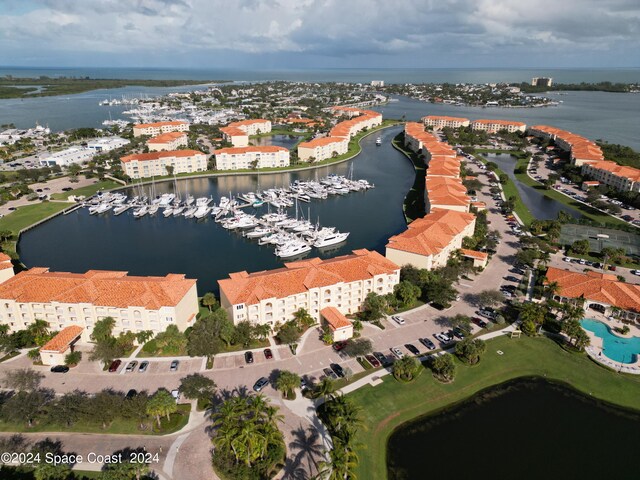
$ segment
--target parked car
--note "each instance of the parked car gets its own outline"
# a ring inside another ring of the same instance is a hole
[[[373,352],[373,355],[382,365],[386,365],[390,363],[386,355],[381,352]]]
[[[254,359],[253,357],[253,353],[249,351],[246,351],[244,355],[246,364],[250,364],[253,363]]]
[[[144,373],[147,369],[149,365],[149,362],[147,361],[142,361],[139,366],[138,370],[140,373]]]
[[[265,349],[264,350],[264,355],[267,360],[269,360],[273,358],[273,355],[271,349],[267,348]]]
[[[58,365],[51,367],[50,371],[54,373],[66,373],[69,371],[69,367],[65,365]]]
[[[323,371],[324,375],[329,378],[333,380],[337,380],[339,378],[331,368],[324,368]]]
[[[405,319],[399,316],[392,316],[392,319],[397,323],[400,325],[404,325],[405,323]]]
[[[437,333],[433,335],[435,336],[434,337],[442,343],[445,344],[450,343],[452,340],[453,339],[444,333]]]
[[[452,332],[455,337],[459,339],[463,339],[466,337],[467,333],[459,327],[455,327]]]
[[[517,277],[509,275],[509,276],[504,277],[505,279],[505,280],[513,282],[518,282],[520,281]]]
[[[640,270],[630,270],[631,274],[638,276],[640,276]]]
[[[419,338],[420,343],[422,343],[426,348],[430,350],[434,350],[436,347],[435,345],[430,339],[426,338]]]
[[[366,360],[375,368],[377,368],[381,366],[381,362],[373,355],[371,354],[367,354],[369,355],[365,355]]]
[[[400,359],[404,357],[405,355],[400,349],[396,347],[393,347],[390,349],[396,358]]]
[[[120,366],[122,362],[120,359],[117,359],[112,362],[109,368],[109,372],[112,373],[117,371]]]
[[[344,370],[339,364],[333,363],[331,364],[330,365],[331,368],[339,378],[340,376],[341,378],[345,376]]]
[[[127,365],[126,370],[126,372],[131,372],[134,370],[138,363],[137,361],[132,361]]]
[[[347,344],[347,342],[345,341],[337,341],[339,342],[334,342],[332,346],[335,351],[338,352],[345,348]]]
[[[487,328],[488,324],[487,322],[480,318],[475,316],[471,318],[471,320],[472,322],[481,328]]]
[[[262,377],[257,380],[253,386],[253,390],[257,392],[260,392],[269,382],[269,381],[266,377]]]
[[[170,367],[170,371],[177,371],[179,364],[179,360],[174,360],[173,362],[172,360]]]
[[[565,262],[569,263],[573,260],[572,259],[568,257],[564,257],[563,260]]]
[[[302,391],[307,390],[309,387],[307,380],[303,377],[302,377],[300,381],[300,387]]]
[[[172,396],[175,400],[177,402],[179,401],[180,397],[180,393],[179,389],[175,389],[170,392]]]
[[[411,344],[405,344],[404,346],[408,351],[414,355],[419,355],[420,353],[418,348]]]

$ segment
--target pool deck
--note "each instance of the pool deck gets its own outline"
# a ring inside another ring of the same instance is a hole
[[[595,361],[619,372],[637,375],[640,375],[640,352],[636,357],[636,363],[623,363],[615,361],[603,355],[603,339],[597,336],[592,331],[585,330],[590,339],[590,346],[585,348],[586,353]],[[624,324],[620,321],[610,319],[601,314],[591,311],[590,310],[588,318],[592,318],[606,324],[611,330]],[[629,335],[624,336],[617,334],[622,338],[628,338],[632,336],[640,337],[640,328],[635,325],[629,325],[630,329]]]

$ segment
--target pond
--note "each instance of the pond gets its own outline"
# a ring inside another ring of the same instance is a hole
[[[466,402],[440,414],[418,419],[399,428],[391,435],[388,445],[388,479],[393,480],[406,480],[423,479],[439,475],[457,479],[517,479],[521,480],[562,479],[600,480],[607,479],[634,479],[639,477],[635,457],[640,436],[640,414],[609,407],[584,396],[569,388],[549,383],[541,379],[521,379],[486,391]]]
[[[582,213],[557,201],[546,196],[536,189],[528,185],[521,183],[516,177],[514,172],[516,163],[516,158],[512,155],[488,153],[483,155],[488,161],[497,163],[499,168],[507,174],[514,182],[524,204],[537,219],[556,219],[560,211],[564,211],[575,218],[579,218]]]
[[[278,146],[286,148],[292,150],[295,145],[299,142],[302,137],[298,136],[290,135],[274,134],[276,135],[264,136],[260,137],[252,138],[250,144],[258,146]]]
[[[67,215],[61,215],[23,234],[17,247],[21,258],[26,267],[45,266],[57,271],[83,272],[89,269],[124,270],[133,275],[165,275],[169,273],[185,273],[190,278],[198,279],[198,292],[217,291],[217,280],[227,277],[228,273],[246,270],[250,272],[281,267],[284,262],[275,256],[273,249],[226,230],[209,218],[202,221],[180,217],[165,218],[161,215],[136,219],[130,210],[118,216],[111,213],[92,217],[85,208]],[[362,139],[362,152],[354,160],[318,169],[291,173],[207,177],[178,181],[178,189],[182,194],[189,193],[196,197],[212,195],[216,203],[221,196],[290,185],[294,180],[321,178],[330,173],[348,175],[353,167],[353,178],[363,178],[376,185],[374,189],[300,204],[300,213],[325,226],[332,226],[350,234],[346,242],[330,250],[314,250],[308,255],[326,258],[350,253],[353,249],[368,248],[383,253],[388,238],[406,229],[402,206],[404,198],[414,182],[414,170],[409,160],[391,146],[391,140],[402,128],[395,127],[382,130],[383,146],[375,146],[376,134]],[[173,182],[156,183],[156,194],[173,191]],[[262,206],[261,212],[266,213],[267,206]]]

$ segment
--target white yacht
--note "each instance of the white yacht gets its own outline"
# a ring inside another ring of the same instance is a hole
[[[199,206],[194,214],[195,219],[199,219],[203,218],[209,214],[211,210],[211,208],[205,205],[201,206]]]
[[[310,251],[312,247],[302,242],[296,242],[294,243],[287,244],[277,249],[276,250],[275,255],[281,258],[291,257],[303,254]]]
[[[197,210],[197,207],[189,207],[183,214],[183,216],[186,218],[193,218]]]
[[[127,204],[123,204],[125,205],[118,205],[118,206],[114,208],[114,215],[119,215],[123,213],[130,208],[131,208],[131,205]]]
[[[160,206],[157,204],[149,206],[148,210],[148,214],[151,215],[155,215],[159,210]]]
[[[100,214],[105,213],[113,208],[113,205],[109,203],[101,203],[96,210],[96,212],[94,213]]]
[[[180,206],[176,207],[175,207],[173,211],[173,216],[178,216],[180,215],[184,212],[185,208],[186,207]]]
[[[350,233],[351,232],[345,232],[343,233],[337,232],[330,234],[321,236],[314,241],[313,247],[320,248],[340,243],[346,240]]]
[[[244,233],[244,236],[248,238],[259,238],[273,232],[271,228],[259,226],[253,230]]]
[[[138,208],[139,209],[134,210],[133,215],[137,218],[142,217],[148,213],[148,207],[145,205],[142,206]]]
[[[174,210],[172,206],[171,208],[170,206],[166,208],[165,208],[163,212],[163,216],[166,218],[172,215]]]

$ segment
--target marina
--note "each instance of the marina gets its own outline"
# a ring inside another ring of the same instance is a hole
[[[341,175],[331,174],[317,181],[313,180],[305,181],[297,180],[285,188],[272,188],[262,191],[252,191],[233,196],[223,196],[215,203],[212,197],[195,198],[189,194],[182,200],[178,191],[178,184],[174,181],[175,191],[154,196],[155,183],[151,184],[148,196],[142,186],[137,187],[140,194],[130,198],[122,192],[101,192],[80,206],[87,208],[89,215],[102,215],[112,211],[114,216],[121,215],[131,208],[133,218],[156,215],[161,211],[163,218],[178,217],[200,220],[210,216],[225,229],[234,231],[249,239],[256,239],[260,245],[270,245],[275,247],[275,256],[282,258],[302,257],[314,248],[320,249],[340,244],[346,241],[350,233],[337,231],[334,227],[322,227],[319,222],[312,223],[309,206],[306,217],[299,207],[299,202],[309,203],[313,200],[323,200],[333,195],[345,195],[375,188],[366,179],[354,180]],[[261,215],[256,211],[266,204],[268,212]],[[295,215],[291,216],[286,210],[295,206]],[[245,213],[246,207],[256,210],[255,214]],[[272,206],[276,209],[276,214],[269,211]]]
[[[352,249],[365,248],[382,252],[389,237],[406,229],[402,206],[404,198],[413,185],[415,173],[410,162],[391,146],[391,140],[402,127],[391,127],[361,140],[362,152],[353,160],[312,170],[262,175],[253,174],[185,179],[123,188],[119,192],[128,199],[101,214],[89,215],[89,206],[77,206],[75,211],[54,218],[22,234],[18,246],[22,261],[28,266],[48,265],[54,270],[78,272],[89,268],[123,270],[138,275],[164,275],[168,272],[185,272],[189,278],[198,278],[199,293],[217,290],[217,280],[235,271],[257,271],[281,267],[283,262],[312,257],[328,258],[351,253]],[[269,230],[273,228],[301,237],[304,229],[317,229],[328,236],[323,239],[303,236],[307,246],[294,245],[283,257],[275,255],[277,244],[267,242],[283,239]],[[333,176],[366,180],[375,188],[329,194],[330,187],[320,182]],[[180,214],[164,216],[167,206],[159,207],[155,214],[149,214],[153,198],[179,195],[184,209]],[[264,223],[263,216],[277,214],[279,210],[294,220],[297,202],[299,224],[287,228]],[[217,220],[212,208],[226,204],[222,197],[236,202],[235,211],[240,213],[239,218],[231,212]],[[255,227],[239,228],[240,220],[245,224],[251,224],[250,214],[260,221]],[[382,146],[375,145],[377,134],[383,138]],[[303,191],[295,192],[296,188],[306,185]],[[137,196],[135,205],[127,203]],[[283,201],[291,206],[276,206]],[[348,234],[342,239],[334,234]],[[321,228],[334,228],[333,233]],[[281,196],[283,189],[290,191]],[[322,190],[328,193],[323,199]]]

